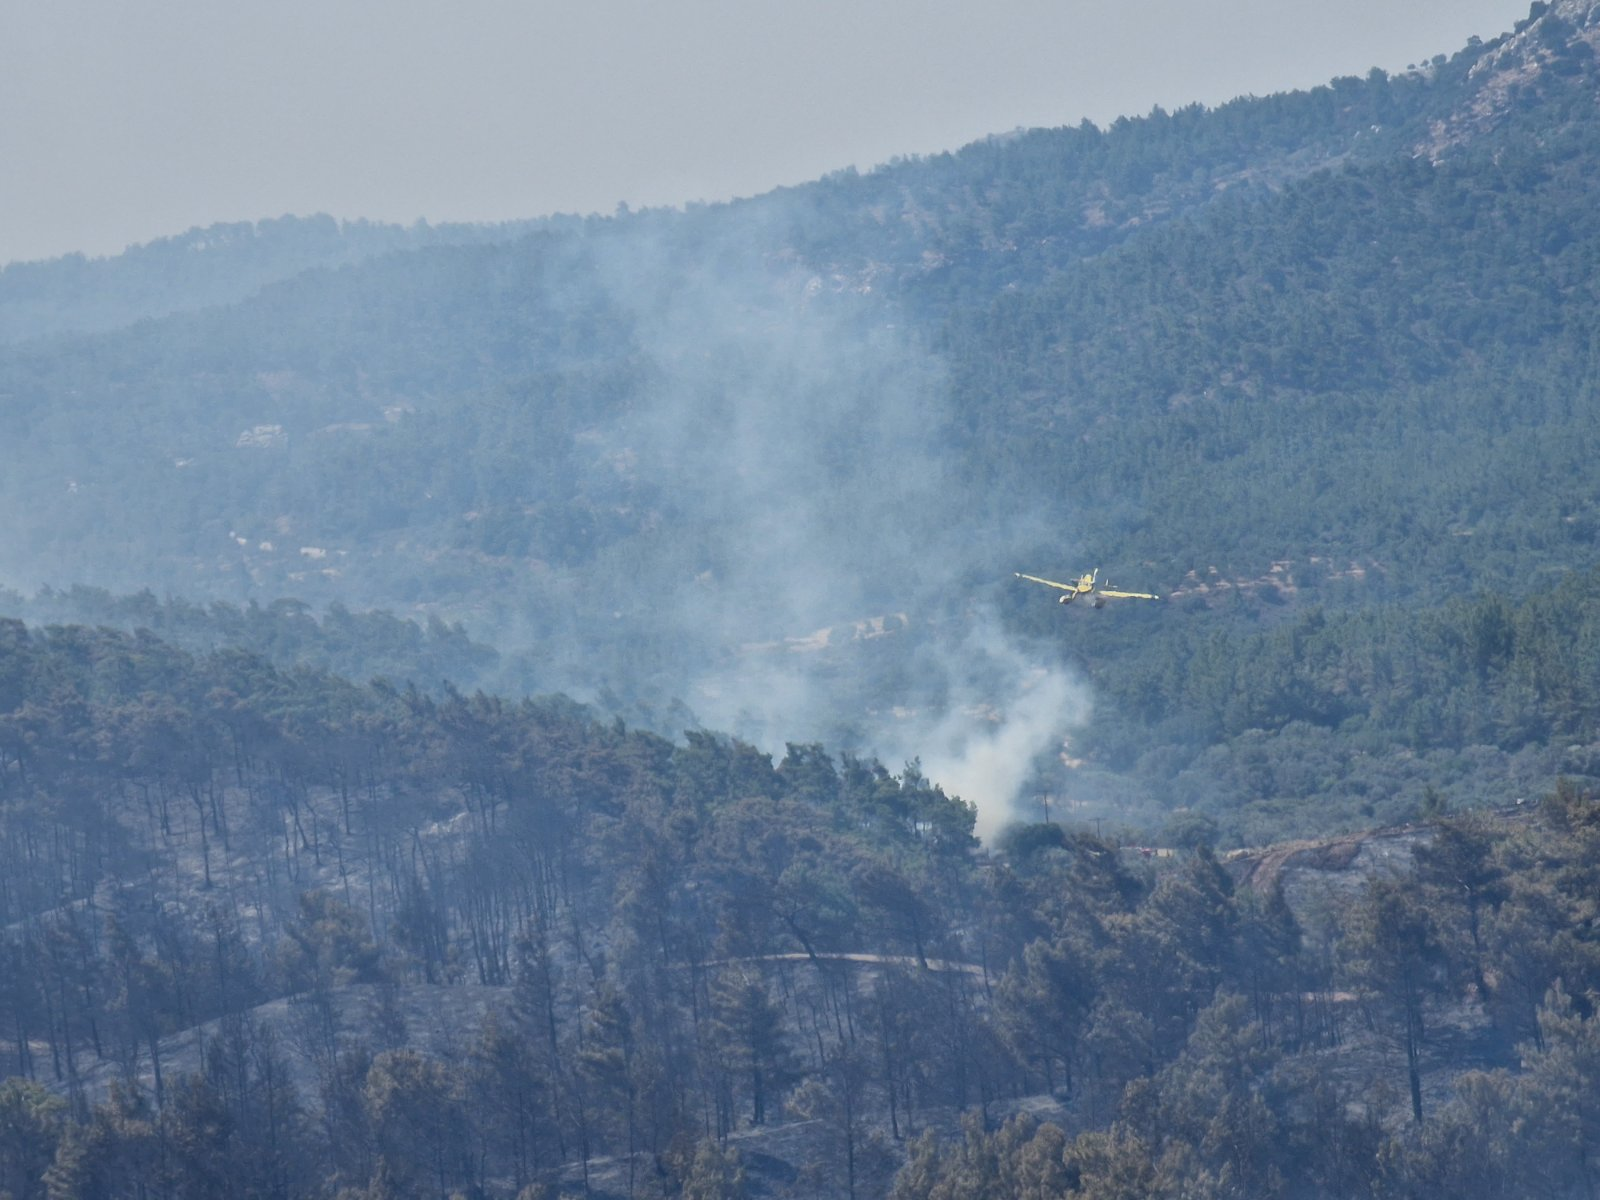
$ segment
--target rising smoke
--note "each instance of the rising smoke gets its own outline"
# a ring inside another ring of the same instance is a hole
[[[1088,715],[1088,690],[1045,654],[1008,636],[984,599],[1041,533],[1029,514],[990,514],[963,473],[943,366],[863,275],[801,269],[786,251],[793,236],[782,204],[750,209],[691,265],[634,238],[605,260],[612,292],[632,312],[637,340],[655,381],[642,402],[595,436],[597,470],[625,471],[631,492],[654,494],[692,534],[626,548],[618,573],[649,580],[647,606],[628,617],[653,623],[673,688],[706,727],[726,730],[779,755],[785,742],[814,741],[879,757],[890,769],[917,758],[928,777],[978,806],[980,834],[991,835],[1012,817],[1039,758]]]
[[[968,469],[948,377],[925,332],[936,322],[902,309],[890,267],[817,261],[816,203],[779,192],[742,205],[557,225],[513,244],[403,256],[277,286],[239,308],[177,319],[94,346],[114,365],[102,378],[70,355],[44,356],[31,449],[14,438],[5,494],[38,525],[0,537],[0,584],[74,583],[268,602],[284,597],[444,614],[504,651],[500,676],[460,681],[500,691],[566,692],[674,737],[693,724],[736,735],[778,756],[789,741],[877,757],[893,771],[910,761],[979,808],[985,833],[1005,823],[1040,760],[1088,711],[1087,691],[1048,652],[1012,638],[992,611],[993,593],[1044,544],[1072,554],[1033,512],[1000,511]],[[519,549],[462,535],[485,513],[561,534]],[[269,447],[239,435],[267,425],[282,431]]]

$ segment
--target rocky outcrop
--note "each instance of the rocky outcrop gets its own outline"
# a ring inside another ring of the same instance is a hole
[[[1600,0],[1558,0],[1553,4],[1535,4],[1529,18],[1487,50],[1468,72],[1467,96],[1453,112],[1430,125],[1427,139],[1417,147],[1417,155],[1439,162],[1451,149],[1498,125],[1520,97],[1547,84],[1552,76],[1584,75],[1590,89],[1600,95],[1600,72],[1595,55],[1600,52]]]

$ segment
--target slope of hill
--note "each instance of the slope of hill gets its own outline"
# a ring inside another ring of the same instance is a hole
[[[1407,604],[1375,622],[1429,622],[1432,607],[1490,588],[1516,601],[1599,561],[1592,270],[1600,240],[1586,181],[1600,170],[1591,4],[1563,0],[1501,37],[1403,75],[1339,80],[1322,89],[1079,129],[1033,131],[735,204],[543,224],[515,242],[422,248],[283,279],[234,304],[99,334],[16,346],[0,356],[0,497],[14,516],[0,545],[0,580],[25,589],[78,582],[236,601],[282,597],[446,615],[528,668],[517,681],[657,714],[669,734],[700,720],[776,746],[796,735],[897,759],[926,751],[967,793],[993,787],[995,804],[1042,793],[1158,824],[1177,796],[1201,809],[1264,804],[1290,823],[1309,782],[1275,769],[1313,738],[1340,757],[1356,709],[1417,733],[1415,770],[1383,739],[1383,768],[1318,818],[1396,817],[1428,787],[1457,784],[1444,760],[1485,744],[1497,767],[1474,794],[1549,779],[1583,731],[1543,715],[1539,739],[1435,718],[1436,696],[1356,703],[1279,687],[1232,706],[1183,685],[1131,706],[1115,681],[1187,673],[1223,640],[1345,605]],[[1048,573],[1096,565],[1177,598],[1091,627],[1000,583],[1018,567]],[[807,634],[900,613],[886,636],[807,650]],[[1274,768],[1233,794],[1243,737],[1266,739]],[[1376,626],[1335,625],[1370,642]]]
[[[262,287],[309,270],[338,267],[382,255],[430,245],[509,241],[537,226],[534,221],[503,226],[394,227],[361,221],[339,223],[329,217],[289,218],[215,226],[133,247],[115,257],[90,259],[75,254],[53,260],[11,263],[0,267],[0,345],[37,338],[100,332],[176,313],[236,303]]]
[[[0,1193],[21,1200],[212,1197],[894,1196],[1452,1197],[1593,1196],[1600,1069],[1600,486],[1596,482],[1600,133],[1600,0],[1557,0],[1502,37],[1405,74],[1090,129],[1035,131],[728,205],[440,235],[293,222],[172,242],[100,264],[58,262],[0,274],[0,320],[22,340],[0,352],[0,585],[0,613],[0,684]],[[1098,565],[1167,599],[1127,609],[1059,608],[1011,577]]]
[[[1600,1068],[1600,958],[1592,915],[1600,847],[1600,800],[1562,787],[1517,820],[1452,818],[1406,834],[1279,852],[1251,891],[1205,851],[1144,858],[1060,825],[1016,826],[987,857],[972,853],[973,811],[920,777],[804,744],[777,760],[728,737],[700,733],[677,745],[591,717],[568,703],[422,694],[271,666],[238,650],[191,656],[150,636],[0,622],[0,1176],[11,1196],[531,1194],[742,1194],[782,1180],[827,1196],[887,1194],[921,1196],[964,1170],[998,1175],[988,1194],[1019,1194],[1017,1175],[1044,1174],[1038,1195],[1064,1196],[1130,1175],[1150,1194],[1221,1177],[1264,1197],[1345,1194],[1478,1197],[1515,1178],[1565,1197],[1597,1182],[1582,1139],[1573,1137]],[[1349,870],[1353,849],[1382,845],[1371,877]],[[1277,886],[1296,872],[1321,876],[1322,888]],[[1019,1108],[1034,1114],[998,1129],[985,1124]]]

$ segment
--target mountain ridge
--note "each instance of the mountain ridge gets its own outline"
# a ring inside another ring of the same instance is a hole
[[[958,723],[960,713],[1028,714],[1048,694],[1077,714],[1130,678],[1170,678],[1209,660],[1206,646],[1346,610],[1396,605],[1417,628],[1457,629],[1438,609],[1483,590],[1521,604],[1553,579],[1597,565],[1600,499],[1584,473],[1595,446],[1592,269],[1600,243],[1586,181],[1600,166],[1588,5],[1537,11],[1520,30],[1402,75],[1339,79],[1319,90],[1074,129],[1032,131],[730,204],[549,224],[505,244],[428,247],[276,282],[236,305],[0,354],[0,494],[17,516],[0,549],[5,582],[156,590],[233,601],[283,597],[443,616],[521,665],[516,684],[727,728],[771,747],[798,735],[907,758],[931,737],[970,750],[1011,718]],[[1261,693],[1228,714],[1172,708],[1205,692],[1193,679],[1138,707],[1168,732],[1124,725],[1115,707],[1095,708],[1096,762],[1128,770],[1154,737],[1177,773],[1135,785],[1156,796],[1176,780],[1208,806],[1206,755],[1255,726],[1287,745],[1297,719],[1329,739],[1358,711],[1389,712],[1393,694]],[[1096,565],[1177,599],[1088,628],[1005,588],[1015,569],[1076,572]],[[773,661],[755,685],[739,647],[783,642],[883,613],[908,614],[897,635]],[[1041,715],[1014,788],[1125,797],[1127,781],[1057,770]],[[1446,754],[1475,727],[1513,775],[1526,739],[1452,715],[1392,726],[1449,731],[1406,739],[1408,752]],[[1489,96],[1495,105],[1436,161],[1420,153],[1435,126]],[[1565,763],[1566,717],[1541,714],[1542,762]],[[1285,586],[1185,592],[1184,578],[1273,579]],[[1378,615],[1337,623],[1347,637],[1386,640]],[[1527,56],[1546,65],[1529,85],[1501,86]],[[1387,817],[1415,801],[1415,780],[1384,802]],[[1276,779],[1255,786],[1246,804],[1278,804]]]

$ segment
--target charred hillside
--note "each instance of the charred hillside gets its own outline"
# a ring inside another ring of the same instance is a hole
[[[71,627],[36,631],[8,623],[0,662],[0,944],[8,1138],[0,1162],[12,1195],[360,1194],[350,1189],[513,1195],[530,1186],[654,1195],[708,1187],[869,1194],[912,1194],[960,1171],[1044,1172],[1064,1196],[1113,1173],[1247,1176],[1267,1194],[1320,1195],[1331,1177],[1373,1194],[1474,1195],[1450,1146],[1473,1140],[1498,1179],[1538,1172],[1553,1196],[1580,1187],[1589,1167],[1559,1132],[1576,1116],[1568,1079],[1594,1073],[1589,926],[1600,804],[1562,788],[1525,821],[1439,820],[1403,851],[1307,906],[1276,886],[1244,887],[1205,850],[1145,858],[1057,825],[1018,826],[983,856],[971,840],[972,811],[917,775],[795,744],[779,762],[733,739],[697,734],[678,744],[602,722],[567,702],[422,695],[221,653],[196,658],[153,639]],[[1524,1112],[1531,1135],[1508,1141],[1476,1099],[1488,1090]]]

